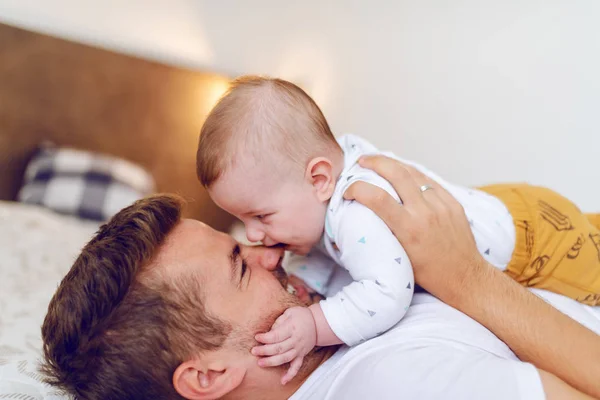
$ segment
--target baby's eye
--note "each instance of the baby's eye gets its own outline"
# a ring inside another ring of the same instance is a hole
[[[255,218],[258,220],[263,221],[268,217],[272,215],[272,213],[268,213],[270,214],[263,214],[255,215]]]

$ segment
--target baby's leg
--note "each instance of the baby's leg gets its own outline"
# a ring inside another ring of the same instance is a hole
[[[600,214],[585,214],[586,217],[592,225],[593,226],[597,229],[600,230]]]
[[[600,215],[584,215],[571,201],[548,189],[524,185],[500,185],[483,188],[483,190],[501,199],[512,213],[516,229],[515,251],[506,271],[513,278],[524,285],[548,290],[562,294],[589,305],[600,305]]]

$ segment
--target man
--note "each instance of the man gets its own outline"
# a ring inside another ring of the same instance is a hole
[[[181,202],[173,196],[159,196],[140,201],[117,214],[86,246],[52,299],[43,327],[45,370],[53,383],[84,399],[214,399],[218,398],[279,399],[449,398],[513,398],[542,399],[545,393],[548,398],[587,398],[557,378],[517,359],[507,346],[477,322],[427,294],[418,294],[407,316],[386,334],[353,348],[319,349],[310,354],[296,379],[284,386],[279,383],[285,368],[261,368],[249,350],[255,345],[254,334],[267,331],[278,316],[289,306],[302,303],[286,291],[286,278],[281,268],[282,249],[240,246],[230,237],[196,221],[180,219]],[[557,301],[567,311],[580,312],[584,307],[561,297],[548,295],[548,301]],[[580,314],[589,328],[600,330],[600,320],[589,314]],[[426,282],[427,269],[423,267],[416,277]],[[414,203],[405,196],[405,208]],[[343,277],[339,277],[337,288],[343,284]],[[445,286],[453,286],[449,277]],[[591,338],[582,334],[583,342]]]

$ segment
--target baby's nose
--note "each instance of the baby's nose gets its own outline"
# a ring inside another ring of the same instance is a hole
[[[252,242],[254,243],[263,241],[264,237],[265,237],[264,232],[258,229],[246,226],[246,234],[248,241]]]
[[[274,240],[269,237],[267,237],[263,236],[262,241],[262,243],[264,246],[271,247],[279,244],[280,242]]]

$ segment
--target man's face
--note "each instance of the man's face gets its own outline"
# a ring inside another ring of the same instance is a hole
[[[287,277],[281,267],[283,248],[248,247],[239,244],[228,235],[216,231],[198,221],[190,220],[183,220],[171,232],[156,258],[156,264],[161,266],[166,274],[182,274],[199,280],[199,287],[202,291],[206,312],[232,324],[234,332],[247,332],[251,339],[256,333],[268,331],[276,318],[290,306],[301,305],[301,301],[286,291]]]

